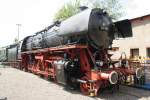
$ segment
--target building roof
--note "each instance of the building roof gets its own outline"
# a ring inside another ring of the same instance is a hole
[[[132,21],[142,20],[146,19],[150,19],[150,14],[149,14],[142,16],[130,19]]]

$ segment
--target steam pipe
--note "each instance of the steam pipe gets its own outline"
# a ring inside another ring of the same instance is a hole
[[[105,73],[101,72],[100,74],[100,78],[106,80],[110,80],[108,81],[112,84],[116,84],[118,80],[118,73],[115,71],[113,71],[109,73]]]

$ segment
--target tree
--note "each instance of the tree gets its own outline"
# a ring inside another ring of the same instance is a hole
[[[75,14],[79,12],[78,8],[80,7],[80,0],[73,0],[75,1],[71,1],[64,5],[56,14],[54,19],[55,21],[58,20],[63,20],[69,17],[70,17]]]
[[[119,0],[74,0],[72,1],[71,1],[65,4],[56,14],[54,19],[55,21],[58,20],[63,20],[69,17],[70,17],[75,14],[79,12],[80,11],[79,8],[81,5],[85,5],[90,8],[100,8],[106,10],[112,18],[116,20],[117,19],[122,16],[123,13],[122,10],[123,9],[121,3],[120,4]]]
[[[117,19],[123,15],[123,8],[120,2],[118,1],[120,0],[95,0],[92,4],[92,8],[101,8],[107,11],[112,18],[116,20]],[[88,0],[89,2],[92,0]]]

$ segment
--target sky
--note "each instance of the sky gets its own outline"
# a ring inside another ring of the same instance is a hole
[[[0,0],[0,47],[8,45],[12,43],[17,36],[18,28],[16,24],[21,24],[20,31],[20,40],[29,35],[33,35],[35,32],[39,31],[48,26],[52,23],[55,14],[63,5],[63,4],[67,2],[69,0]],[[129,19],[141,16],[148,14],[150,14],[150,0],[120,0],[124,7],[125,16],[119,19]]]

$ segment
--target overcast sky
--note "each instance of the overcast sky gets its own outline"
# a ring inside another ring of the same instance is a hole
[[[17,37],[17,28],[16,24],[21,24],[20,31],[20,39],[24,38],[26,36],[31,35],[40,30],[44,28],[49,25],[52,21],[55,13],[59,10],[64,3],[65,2],[69,1],[67,0],[0,0],[0,46],[4,46],[12,43],[13,42],[15,37]],[[150,14],[150,0],[121,0],[121,1],[124,5],[124,11],[126,12],[126,16],[122,17],[122,19],[127,18],[131,19],[132,18],[145,15],[148,14]]]

